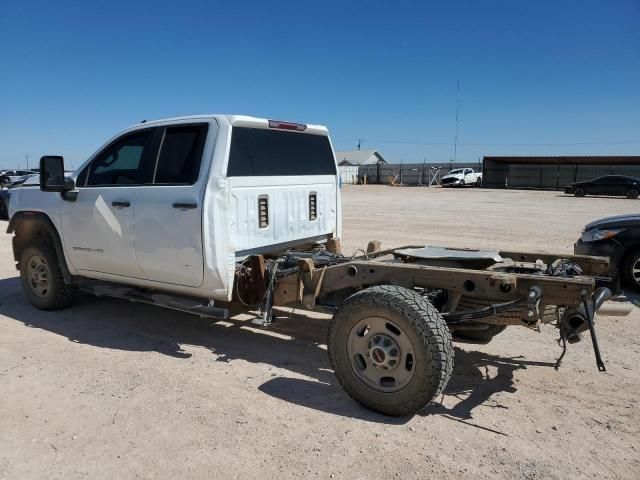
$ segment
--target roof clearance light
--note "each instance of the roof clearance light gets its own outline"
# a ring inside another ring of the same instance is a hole
[[[273,120],[269,120],[269,128],[288,130],[301,131],[305,131],[307,127],[306,125],[302,124]]]

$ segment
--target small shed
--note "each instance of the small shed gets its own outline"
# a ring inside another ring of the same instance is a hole
[[[358,171],[360,166],[369,165],[386,164],[388,163],[376,149],[370,149],[368,150],[336,151],[335,153],[336,159],[339,169],[341,181],[343,183],[354,184],[358,182]]]

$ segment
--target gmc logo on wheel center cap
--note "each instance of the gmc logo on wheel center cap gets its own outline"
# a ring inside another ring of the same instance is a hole
[[[385,355],[384,351],[378,348],[377,348],[373,350],[371,354],[372,358],[376,363],[380,363],[384,362],[386,356]]]

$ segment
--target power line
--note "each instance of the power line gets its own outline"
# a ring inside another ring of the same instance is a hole
[[[586,142],[570,142],[548,143],[458,143],[457,146],[570,146],[593,145],[629,145],[640,144],[640,140],[623,140],[619,141],[608,141]],[[392,140],[376,139],[374,143],[379,144],[396,144],[419,145],[451,145],[451,142],[423,142],[403,140]],[[368,141],[364,139],[360,139],[360,142],[367,143]],[[344,143],[350,142],[352,141],[335,140]]]

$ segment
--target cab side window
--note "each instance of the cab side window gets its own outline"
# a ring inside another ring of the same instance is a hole
[[[198,124],[196,125],[183,125],[166,128],[161,143],[154,181],[154,184],[193,185],[198,179],[205,140],[207,135],[207,124]]]
[[[86,186],[136,185],[151,184],[153,179],[153,164],[149,160],[148,149],[151,137],[151,130],[143,130],[130,133],[117,140],[97,156],[92,162],[87,173]]]

